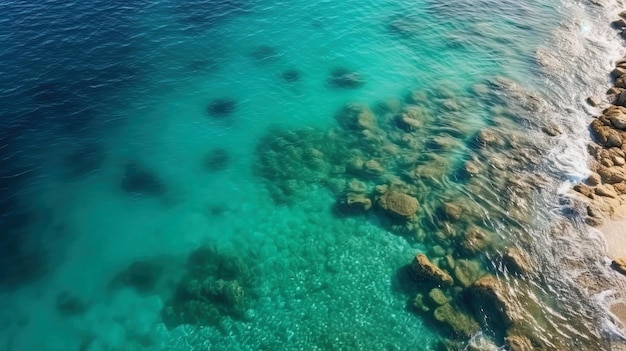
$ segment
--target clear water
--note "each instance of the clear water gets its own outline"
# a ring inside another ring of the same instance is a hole
[[[498,237],[499,248],[520,242],[545,242],[550,223],[563,214],[550,187],[569,178],[564,169],[579,177],[582,162],[570,162],[557,151],[560,169],[548,171],[544,166],[554,161],[549,151],[538,165],[508,169],[509,173],[539,172],[550,179],[511,207],[502,207],[510,195],[487,171],[472,184],[454,170],[481,153],[475,148],[475,134],[484,127],[499,127],[520,134],[540,135],[541,117],[531,111],[533,124],[507,118],[504,127],[493,120],[496,109],[504,109],[503,116],[528,113],[515,101],[496,102],[475,93],[500,76],[547,97],[550,112],[568,101],[563,92],[582,81],[603,82],[603,66],[563,84],[550,80],[536,53],[542,48],[558,59],[564,45],[556,38],[564,20],[589,14],[570,3],[495,1],[298,1],[236,0],[171,2],[5,3],[0,19],[1,157],[2,194],[2,238],[0,282],[3,286],[0,350],[374,350],[437,349],[450,332],[409,307],[415,291],[407,291],[401,270],[416,254],[437,252],[431,237],[437,230],[440,203],[464,198],[480,213],[481,223]],[[430,117],[417,135],[417,151],[397,142],[398,151],[386,160],[388,178],[363,178],[369,188],[406,176],[399,159],[419,155],[414,163],[435,170],[434,180],[424,180],[413,190],[421,205],[417,228],[409,234],[393,230],[380,214],[339,216],[332,210],[336,200],[335,184],[360,177],[338,171],[330,160],[319,173],[297,163],[289,152],[301,152],[306,147],[321,149],[327,159],[340,159],[361,148],[365,157],[388,157],[371,152],[367,141],[337,126],[337,111],[348,102],[360,102],[376,111],[382,129],[393,139],[393,124],[376,107],[383,101],[404,101],[413,90],[429,96]],[[240,316],[225,314],[211,325],[167,327],[162,314],[184,272],[188,254],[204,244],[244,261],[253,282],[248,304]],[[580,333],[582,340],[598,338],[596,310],[582,317],[584,328],[573,333],[561,319],[592,310],[584,299],[567,307],[561,294],[549,298],[553,289],[573,289],[568,280],[541,269],[530,279],[550,326],[566,337]],[[112,283],[133,261],[155,261],[164,271],[156,287],[146,293]],[[263,144],[281,136],[271,131],[304,131],[301,148],[265,150]],[[332,87],[328,75],[339,67],[358,72],[365,83],[357,88]],[[274,168],[290,172],[291,180],[258,174],[260,157],[272,157]],[[214,117],[206,110],[216,98],[235,101],[234,112]],[[130,163],[148,172],[130,192],[123,182]],[[502,275],[489,253],[474,256],[485,272]],[[59,298],[72,296],[79,312],[59,309]],[[483,334],[501,346],[503,331],[484,327]],[[451,149],[429,146],[437,135],[453,141]],[[459,97],[460,109],[446,112],[444,101]],[[559,142],[544,142],[545,134],[536,141],[549,150],[559,150]],[[288,70],[297,70],[300,78],[290,83],[281,75]],[[275,191],[291,181],[293,196]],[[589,25],[603,25],[593,12]],[[438,156],[443,172],[431,160]],[[580,36],[575,27],[567,35]],[[589,92],[580,88],[577,97]]]

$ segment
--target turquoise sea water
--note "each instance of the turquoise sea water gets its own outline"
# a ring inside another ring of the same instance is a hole
[[[536,50],[545,48],[558,57],[555,31],[572,16],[572,4],[501,1],[266,1],[171,1],[156,2],[39,4],[7,3],[2,20],[0,62],[3,122],[2,177],[3,242],[0,277],[3,288],[0,350],[437,350],[447,338],[463,346],[470,340],[488,350],[504,345],[503,331],[488,322],[468,335],[451,332],[449,326],[415,310],[413,302],[421,284],[406,278],[404,270],[417,253],[425,253],[445,267],[445,256],[475,262],[482,274],[491,273],[514,285],[496,257],[506,247],[534,244],[561,208],[549,208],[557,196],[546,189],[567,177],[556,180],[525,135],[548,151],[555,143],[539,130],[545,123],[532,106],[532,97],[555,98],[566,88],[546,78]],[[566,339],[599,340],[598,312],[583,301],[563,304],[567,283],[553,287],[551,274],[540,269],[528,279],[549,326]],[[493,235],[494,250],[458,249],[456,239],[436,240],[438,233],[469,230],[442,218],[441,205],[459,202],[476,218],[468,221]],[[417,219],[408,230],[376,209],[375,185],[402,186],[421,203]],[[219,295],[181,313],[176,304],[183,281],[208,279]],[[355,102],[371,108],[379,124],[372,137],[342,125],[342,106]],[[356,179],[364,184],[375,209],[354,215],[336,211],[348,182]],[[484,151],[479,132],[486,128],[509,131],[506,147]],[[417,131],[404,130],[395,123],[401,108],[424,107]],[[373,175],[349,169],[356,156],[379,161],[386,169]],[[195,277],[187,258],[192,251],[205,247],[208,270]],[[333,84],[331,75],[342,68],[358,79],[354,86]],[[509,172],[532,186],[518,188],[494,176]],[[544,176],[544,183],[526,179],[527,171]],[[467,160],[479,165],[478,175],[467,170]],[[223,112],[212,113],[217,100],[226,105]],[[582,320],[583,327],[564,321],[573,316]],[[494,165],[494,153],[506,160]],[[452,288],[446,294],[465,296]]]

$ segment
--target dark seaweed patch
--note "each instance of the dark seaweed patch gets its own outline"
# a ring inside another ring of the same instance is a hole
[[[355,71],[344,68],[337,68],[332,70],[327,80],[327,84],[332,87],[338,88],[349,89],[354,89],[359,88],[365,83],[360,73]]]
[[[126,165],[125,170],[121,183],[121,188],[126,192],[130,194],[157,196],[162,195],[166,190],[164,183],[158,178],[158,176],[152,173],[138,164],[133,162]]]
[[[301,77],[301,72],[296,69],[288,69],[290,70],[286,70],[281,73],[281,78],[285,81],[291,83],[298,81],[299,81]]]
[[[215,100],[211,102],[207,109],[208,114],[214,117],[223,117],[231,115],[236,109],[237,105],[236,101],[228,98],[221,98]]]

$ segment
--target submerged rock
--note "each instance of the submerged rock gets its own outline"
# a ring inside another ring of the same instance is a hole
[[[126,269],[119,273],[117,275],[112,282],[115,285],[133,288],[140,293],[145,294],[153,292],[160,280],[164,271],[164,267],[153,260],[140,260],[131,263]]]
[[[211,102],[207,108],[208,114],[213,117],[223,117],[231,115],[236,109],[237,105],[236,101],[228,98],[221,98],[215,100]]]
[[[419,281],[429,281],[442,286],[451,286],[454,282],[453,278],[446,272],[433,263],[423,254],[418,254],[414,259],[410,266],[410,272],[413,278]]]
[[[482,274],[479,263],[475,261],[471,260],[460,259],[455,261],[454,271],[454,276],[456,280],[462,287],[466,288],[471,286],[475,281],[479,279]]]
[[[360,73],[344,68],[336,68],[331,72],[329,77],[327,81],[329,86],[338,88],[349,89],[355,89],[360,87],[365,83]]]
[[[338,202],[336,210],[338,210],[340,214],[354,214],[364,212],[370,210],[372,206],[372,201],[367,197],[363,194],[349,193],[341,198]]]
[[[521,335],[517,335],[513,334],[506,337],[505,340],[509,347],[510,351],[532,351],[536,350],[532,343],[530,339],[525,336]]]
[[[466,338],[470,337],[481,329],[476,320],[468,314],[461,311],[454,307],[449,303],[435,308],[433,315],[436,320],[448,326],[458,336]]]
[[[416,198],[409,195],[392,190],[385,193],[379,198],[378,203],[379,206],[388,213],[397,217],[405,218],[409,218],[415,215],[419,208],[419,204]]]
[[[505,251],[502,257],[503,262],[509,271],[509,272],[517,274],[524,275],[528,273],[531,268],[530,259],[526,253],[519,249],[514,247],[508,247]]]
[[[487,249],[491,245],[490,236],[486,231],[481,228],[475,226],[471,226],[465,231],[463,239],[461,243],[463,250],[470,254],[476,254],[481,252]]]
[[[156,196],[160,196],[166,192],[166,188],[163,182],[155,175],[137,163],[131,162],[126,165],[124,174],[122,178],[121,185],[122,189],[126,192],[132,194]]]
[[[364,130],[375,131],[378,129],[376,117],[372,111],[367,106],[356,103],[350,103],[343,106],[338,112],[335,117],[339,125],[344,128],[350,130]]]
[[[290,70],[286,70],[281,73],[281,78],[285,81],[291,83],[295,82],[299,80],[300,80],[301,75],[300,71],[299,71],[295,69],[288,69]]]
[[[74,295],[67,291],[63,291],[57,295],[56,300],[56,306],[57,310],[61,315],[66,316],[72,316],[84,314],[89,308],[89,304],[78,297]]]

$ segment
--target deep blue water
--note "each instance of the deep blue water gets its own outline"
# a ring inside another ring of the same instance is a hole
[[[572,85],[549,80],[538,52],[546,48],[559,58],[558,29],[581,8],[567,2],[383,0],[351,1],[167,1],[0,2],[0,287],[4,296],[0,321],[0,350],[370,350],[441,349],[444,340],[451,340],[451,349],[462,349],[469,340],[489,350],[505,344],[503,327],[484,320],[459,283],[443,291],[464,314],[474,319],[470,333],[460,333],[428,312],[417,311],[414,300],[433,291],[411,280],[404,271],[416,253],[424,253],[459,279],[453,265],[469,265],[477,276],[492,274],[513,287],[516,283],[496,257],[508,247],[532,247],[561,210],[550,207],[557,195],[545,189],[569,177],[547,166],[554,144],[540,131],[546,122],[542,114],[559,106],[558,98]],[[574,334],[602,349],[597,311],[584,300],[569,305],[552,289],[573,289],[565,279],[556,286],[551,273],[541,270],[522,281],[545,311],[545,338],[572,347],[583,345]],[[409,194],[418,200],[421,208],[408,224],[381,209],[380,185]],[[377,121],[364,127],[348,120],[347,103],[357,103]],[[472,227],[491,234],[491,246],[475,248],[462,238]],[[373,202],[373,209],[346,207],[346,197],[357,194]],[[463,218],[456,223],[442,212],[447,203],[463,207]],[[528,174],[543,174],[549,181],[522,188]],[[549,107],[545,110],[531,108],[534,95]],[[403,113],[415,113],[415,126],[401,121]],[[485,129],[498,132],[497,141],[485,141]]]

